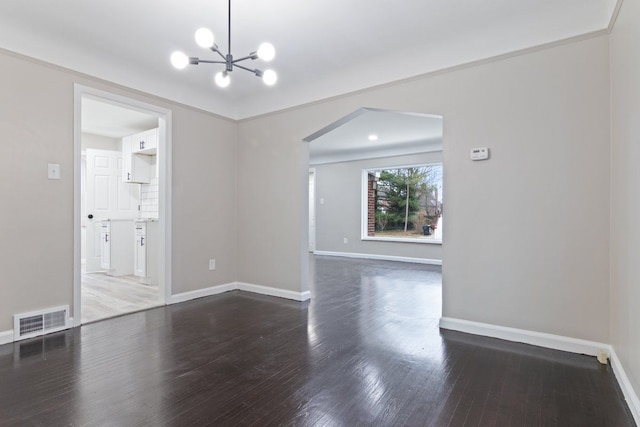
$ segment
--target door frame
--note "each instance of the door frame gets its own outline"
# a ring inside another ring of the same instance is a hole
[[[172,178],[171,148],[172,122],[172,111],[168,109],[80,84],[74,84],[74,219],[74,223],[73,298],[73,325],[78,326],[82,325],[81,314],[81,164],[81,142],[82,98],[89,98],[123,107],[128,109],[137,110],[157,116],[159,125],[159,145],[158,149],[159,173],[159,217],[158,225],[160,230],[159,249],[160,258],[158,275],[159,279],[159,303],[165,305],[172,295],[172,246],[171,242],[172,208],[171,188]]]
[[[316,188],[317,184],[316,173],[316,168],[309,168],[309,180],[313,182],[312,193],[310,188],[309,195],[309,224],[308,228],[309,238],[308,252],[315,253],[316,249],[317,223],[316,207],[317,203],[316,198]],[[312,231],[311,224],[311,218],[313,218],[313,222],[314,226]]]

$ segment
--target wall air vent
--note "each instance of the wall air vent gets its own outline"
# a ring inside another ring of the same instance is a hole
[[[18,314],[14,315],[14,338],[16,341],[46,334],[66,329],[69,327],[69,306],[64,306],[36,312]]]

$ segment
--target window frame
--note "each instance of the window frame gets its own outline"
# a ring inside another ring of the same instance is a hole
[[[361,241],[395,242],[404,243],[431,244],[442,245],[443,239],[423,239],[413,238],[368,236],[368,175],[372,172],[374,173],[378,171],[387,170],[434,166],[441,166],[444,174],[444,166],[442,161],[437,162],[428,162],[404,165],[362,168],[361,189]]]

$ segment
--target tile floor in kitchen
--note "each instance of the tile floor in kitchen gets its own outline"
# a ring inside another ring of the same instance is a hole
[[[81,313],[83,324],[150,308],[160,306],[158,286],[146,285],[141,283],[135,275],[115,277],[101,273],[86,273],[82,272],[82,309]]]

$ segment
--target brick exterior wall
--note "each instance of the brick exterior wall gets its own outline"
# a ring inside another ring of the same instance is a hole
[[[375,236],[375,220],[376,198],[376,190],[374,187],[375,179],[375,175],[371,174],[368,174],[368,236]]]

